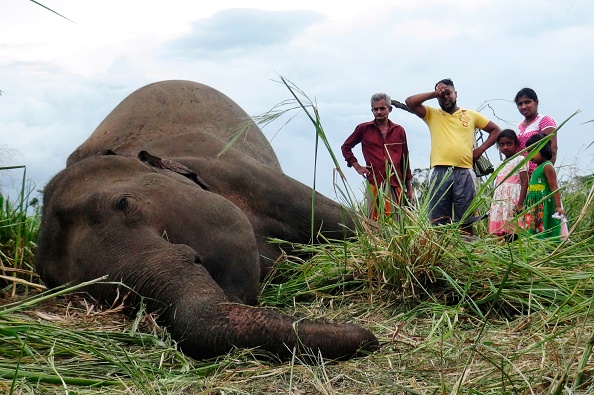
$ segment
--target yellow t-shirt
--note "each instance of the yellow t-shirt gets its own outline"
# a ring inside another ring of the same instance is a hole
[[[472,168],[473,160],[472,155],[474,144],[474,138],[475,128],[482,129],[487,125],[489,121],[486,117],[479,113],[471,110],[459,109],[454,113],[450,114],[442,110],[425,106],[426,111],[426,115],[423,119],[430,129],[431,140],[430,167],[441,165],[461,167],[462,168]]]

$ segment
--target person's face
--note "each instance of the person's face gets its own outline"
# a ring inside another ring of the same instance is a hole
[[[537,114],[538,107],[538,103],[526,96],[522,96],[517,100],[516,104],[519,111],[525,118],[531,118]]]
[[[531,161],[537,164],[538,165],[542,164],[545,160],[545,158],[540,154],[542,153],[538,152],[531,158]]]
[[[457,93],[452,86],[444,85],[444,89],[442,94],[438,98],[438,102],[443,111],[450,112],[456,108]]]
[[[515,154],[517,150],[518,146],[518,145],[515,141],[510,138],[506,137],[502,137],[498,140],[498,144],[500,152],[507,158],[508,158]]]
[[[382,122],[388,119],[389,114],[391,111],[391,106],[386,103],[385,99],[381,99],[380,101],[374,102],[372,104],[372,110],[375,120],[379,122]]]

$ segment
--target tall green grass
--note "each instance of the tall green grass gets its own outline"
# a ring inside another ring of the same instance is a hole
[[[36,243],[40,220],[38,208],[38,199],[32,195],[33,189],[26,179],[26,166],[10,166],[8,167],[0,167],[0,171],[19,169],[23,169],[20,192],[15,200],[10,200],[0,192],[0,286],[14,296],[19,285],[23,285],[23,291],[27,292],[30,286],[40,288],[39,283],[33,271],[34,250]]]
[[[575,231],[594,212],[591,203],[593,193],[591,187],[584,200],[564,199],[569,212],[575,211],[572,204],[580,204],[580,216],[570,218],[573,224],[572,243],[561,246],[555,242],[539,241],[524,235],[518,242],[509,244],[482,232],[481,238],[470,244],[460,235],[459,224],[436,227],[431,226],[427,220],[429,209],[429,192],[421,193],[422,199],[410,205],[397,208],[397,221],[388,218],[366,227],[364,221],[356,239],[347,244],[312,245],[302,246],[303,251],[315,254],[313,259],[297,266],[310,272],[316,261],[320,263],[322,275],[301,273],[297,280],[319,278],[319,287],[307,280],[308,289],[323,290],[345,278],[346,273],[366,273],[366,278],[358,277],[367,287],[371,299],[385,297],[385,293],[416,303],[454,303],[467,309],[482,317],[485,311],[496,304],[502,314],[508,315],[573,306],[582,306],[591,298],[592,280],[590,274],[594,268],[580,257],[592,255],[590,234]],[[316,134],[324,143],[340,174],[340,166],[323,131],[317,109],[311,101],[289,81],[281,77],[281,81],[291,93],[299,107],[313,123]],[[464,217],[488,210],[493,185],[500,168],[479,186],[475,200]],[[535,145],[523,163],[527,162],[553,135]],[[349,192],[338,195],[350,197],[344,203],[357,210]],[[293,292],[286,282],[279,286]],[[337,190],[349,189],[345,182]],[[558,126],[563,127],[576,113]],[[579,189],[578,196],[584,196],[584,189]],[[295,108],[294,103],[288,103],[289,108]],[[308,100],[299,100],[300,94]],[[337,266],[335,262],[348,262]],[[279,290],[275,289],[275,295],[279,297]]]

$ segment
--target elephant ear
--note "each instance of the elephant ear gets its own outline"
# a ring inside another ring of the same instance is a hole
[[[201,187],[202,189],[207,190],[209,189],[208,185],[195,173],[190,169],[184,165],[178,162],[172,160],[166,159],[161,158],[153,155],[144,150],[141,150],[138,155],[138,159],[152,167],[169,170],[181,175],[191,180]]]

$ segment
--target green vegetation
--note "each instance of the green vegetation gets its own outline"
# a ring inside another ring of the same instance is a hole
[[[12,166],[10,167],[0,167],[0,171],[19,169],[23,169],[21,191],[16,202],[10,201],[0,192],[0,284],[6,293],[9,289],[12,296],[16,294],[18,285],[24,285],[23,292],[27,292],[29,287],[35,287],[40,288],[33,271],[33,252],[39,226],[38,199],[31,196],[31,188],[27,188],[25,166]],[[33,213],[28,216],[27,209],[32,207]]]
[[[391,394],[589,394],[594,392],[594,360],[591,353],[594,345],[594,230],[593,177],[576,177],[565,185],[563,200],[570,223],[570,241],[559,243],[532,239],[525,235],[511,244],[487,235],[484,222],[477,225],[478,240],[461,238],[456,225],[433,227],[427,222],[427,202],[422,199],[413,207],[401,208],[396,217],[377,224],[362,221],[357,237],[346,241],[320,240],[326,243],[295,246],[312,258],[303,261],[288,254],[262,286],[261,305],[297,316],[355,322],[374,331],[382,344],[381,350],[366,357],[344,362],[321,361],[317,366],[307,366],[297,358],[280,364],[258,357],[258,350],[237,350],[213,360],[197,361],[186,358],[150,315],[141,309],[132,319],[122,315],[123,306],[102,306],[82,297],[75,288],[39,292],[30,285],[38,283],[32,271],[32,253],[39,221],[37,211],[25,215],[26,197],[16,205],[3,201],[2,263],[4,295],[0,309],[0,393],[17,394]],[[335,186],[346,204],[358,209],[346,184]],[[308,113],[323,144],[327,144],[316,111]],[[288,103],[290,108],[316,109],[306,98],[300,103]],[[487,185],[477,204],[481,211],[489,204]],[[283,248],[283,240],[271,240]],[[298,91],[290,90],[296,97],[303,98]]]

